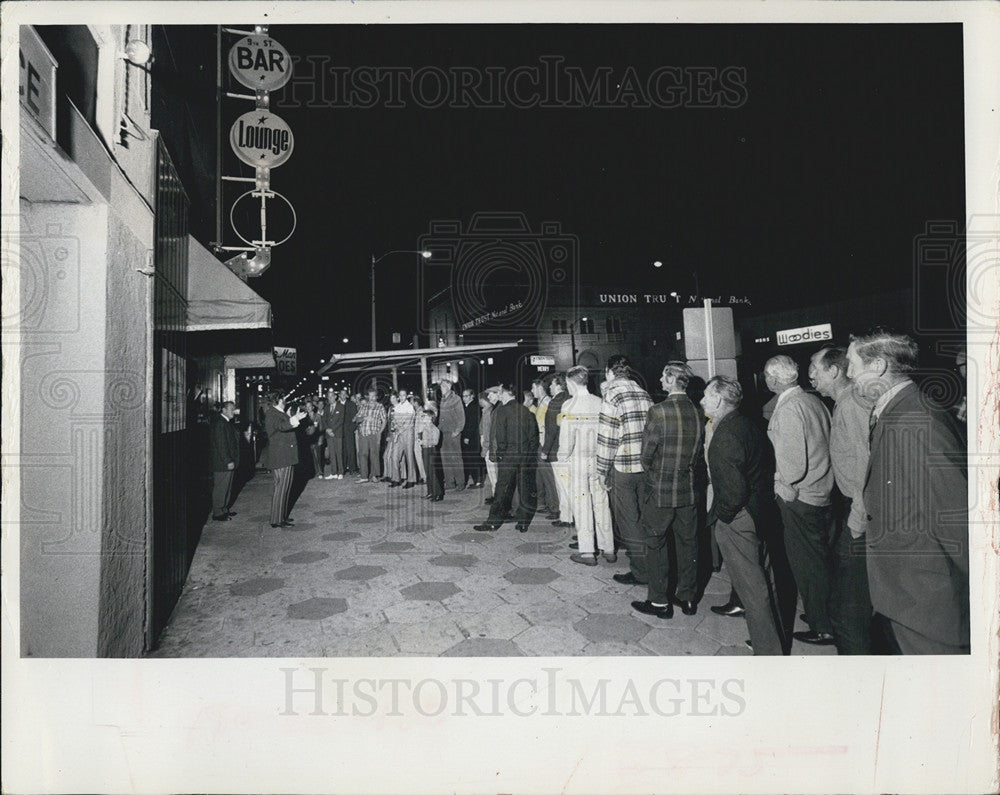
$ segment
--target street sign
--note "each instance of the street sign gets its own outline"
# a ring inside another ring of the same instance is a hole
[[[53,140],[55,136],[56,78],[57,63],[32,27],[27,25],[19,25],[19,50],[20,72],[19,92],[21,106],[38,121]]]
[[[229,68],[235,79],[248,88],[261,91],[274,91],[286,85],[292,76],[292,61],[287,50],[272,38],[262,35],[252,35],[240,39],[229,51]]]
[[[708,360],[709,356],[709,344],[713,348],[711,358],[716,359],[731,359],[736,357],[736,341],[734,329],[732,308],[728,307],[714,307],[710,310],[702,308],[684,308],[683,313],[685,358],[689,360]]]
[[[279,374],[293,376],[297,375],[297,352],[295,348],[283,347],[274,347],[274,356]]]
[[[549,365],[536,365],[536,367],[537,371],[542,372],[547,372],[551,369]]]
[[[260,168],[274,168],[283,164],[289,159],[295,144],[291,129],[283,119],[267,111],[258,109],[244,114],[237,118],[231,128],[230,135],[231,147],[238,158],[248,165]]]
[[[791,345],[812,342],[828,341],[832,339],[832,327],[830,323],[822,324],[780,331],[776,332],[777,345]]]
[[[546,355],[530,355],[530,364],[535,366],[542,365],[555,366],[555,357]]]

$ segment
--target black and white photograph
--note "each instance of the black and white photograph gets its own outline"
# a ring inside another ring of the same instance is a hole
[[[997,166],[1000,155],[1000,12],[990,3],[292,3],[4,3],[3,53],[19,52],[16,102],[12,58],[3,58],[3,787],[10,792],[990,792],[997,788],[1000,237]]]

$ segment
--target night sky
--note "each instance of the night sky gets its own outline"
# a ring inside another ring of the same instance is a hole
[[[372,26],[273,26],[269,32],[294,55],[315,60],[298,63],[296,83],[272,96],[272,109],[293,128],[296,146],[289,162],[272,172],[272,187],[292,200],[299,217],[295,237],[275,251],[270,271],[250,284],[274,307],[275,344],[297,346],[304,367],[336,350],[367,350],[370,332],[368,266],[371,255],[415,247],[434,219],[467,222],[475,211],[523,211],[534,228],[549,220],[579,239],[581,281],[607,292],[632,289],[693,291],[692,271],[698,271],[703,295],[749,295],[756,314],[913,285],[913,241],[928,220],[964,218],[964,146],[961,29],[959,25],[679,25]],[[616,83],[630,66],[643,82],[657,67],[745,68],[745,101],[740,107],[606,108],[423,108],[404,91],[404,107],[387,108],[389,89],[382,84],[374,108],[352,107],[337,95],[334,81],[307,78],[330,67],[514,69],[522,65],[540,70],[549,55],[589,77],[600,67],[609,67]],[[420,269],[413,255],[392,255],[378,264],[379,337],[397,329],[407,341],[417,324]],[[249,104],[227,101],[223,130]],[[250,173],[231,161],[227,173]]]

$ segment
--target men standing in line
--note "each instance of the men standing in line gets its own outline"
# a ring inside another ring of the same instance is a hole
[[[492,503],[497,476],[496,467],[490,456],[491,447],[490,443],[492,432],[492,415],[497,398],[495,389],[480,392],[478,398],[481,413],[479,425],[481,458],[485,467],[486,477],[485,483],[488,483],[488,492],[484,501],[487,505]]]
[[[213,478],[212,507],[212,519],[217,521],[229,520],[234,513],[229,510],[232,491],[234,473],[239,465],[240,457],[240,444],[239,433],[234,424],[235,406],[234,401],[227,401],[222,404],[220,413],[212,415],[210,422],[210,448]]]
[[[947,410],[927,400],[909,376],[917,364],[918,349],[915,341],[904,335],[881,331],[853,339],[848,349],[849,374],[865,397],[875,398],[871,420],[870,456],[863,496],[867,514],[867,565],[877,640],[890,652],[905,654],[965,654],[970,652],[969,602],[969,542],[966,452],[956,423]]]
[[[641,523],[646,542],[648,589],[646,601],[632,601],[632,607],[639,612],[665,618],[673,617],[673,604],[679,605],[685,615],[695,615],[697,608],[698,543],[698,512],[696,492],[695,471],[703,454],[703,429],[700,415],[685,391],[692,375],[690,368],[682,361],[667,362],[661,374],[661,382],[667,398],[649,409],[642,440],[641,460],[645,478]],[[678,573],[675,595],[668,595],[669,552],[668,543],[671,532],[674,538]]]
[[[343,437],[345,433],[345,403],[342,395],[340,401],[335,390],[329,389],[329,403],[322,418],[322,424],[326,438],[326,444],[330,459],[330,472],[326,479],[343,479],[344,470],[343,451]]]
[[[462,399],[465,416],[465,420],[460,438],[461,444],[463,465],[466,487],[481,487],[483,483],[483,467],[480,455],[480,434],[479,430],[480,416],[479,405],[475,398],[473,390],[467,387],[463,390]]]
[[[632,379],[630,363],[625,356],[618,354],[610,357],[606,365],[604,395],[601,409],[597,456],[597,475],[607,482],[609,478],[613,509],[620,536],[628,551],[630,563],[630,572],[612,575],[614,580],[622,584],[644,585],[648,582],[645,539],[642,535],[639,521],[642,487],[644,479],[641,457],[642,440],[647,414],[652,402],[647,392]]]
[[[553,470],[550,463],[542,458],[541,451],[536,472],[536,480],[538,507],[551,519],[556,522],[560,521],[558,498]],[[533,414],[538,426],[540,450],[544,448],[546,440],[548,409],[551,397],[548,393],[544,379],[537,378],[532,381],[531,394],[535,402]]]
[[[377,390],[373,388],[368,391],[366,402],[361,405],[356,420],[358,424],[359,436],[359,454],[360,476],[357,482],[377,482],[381,475],[380,462],[380,445],[381,437],[387,421],[387,412],[377,398]]]
[[[589,373],[585,367],[577,366],[567,371],[566,382],[570,397],[562,406],[563,421],[559,433],[559,458],[568,468],[568,496],[577,531],[579,552],[570,555],[570,561],[585,565],[596,565],[599,550],[607,562],[617,562],[607,490],[603,480],[596,475],[597,440],[602,400],[588,391]]]
[[[445,490],[460,489],[465,485],[460,442],[460,436],[465,423],[465,414],[461,399],[453,391],[453,384],[447,377],[440,382],[441,396],[439,407],[438,426],[441,433],[441,453],[444,475],[444,482],[443,486]]]
[[[344,406],[344,423],[343,444],[344,456],[343,460],[344,466],[344,473],[357,472],[358,468],[357,453],[357,443],[355,419],[357,415],[359,406],[358,402],[350,397],[347,389],[342,389],[340,393],[340,400]]]
[[[767,360],[764,370],[767,387],[778,397],[767,430],[775,452],[775,491],[783,525],[785,546],[790,567],[802,599],[809,630],[793,633],[796,640],[817,645],[834,644],[833,625],[829,614],[832,568],[829,544],[831,494],[834,482],[829,452],[830,415],[820,399],[797,386],[798,366],[789,356],[779,355]]]
[[[270,517],[272,528],[287,527],[294,523],[288,516],[288,506],[295,466],[299,460],[298,445],[295,430],[306,415],[302,410],[290,416],[285,413],[284,395],[276,391],[269,394],[266,400],[267,406],[264,416],[264,426],[268,441],[262,456],[263,465],[273,473],[274,479]]]
[[[834,494],[834,566],[830,612],[838,654],[871,654],[871,630],[872,608],[868,584],[865,549],[867,520],[862,496],[869,455],[868,439],[871,404],[865,403],[847,374],[847,350],[842,347],[826,347],[812,355],[809,370],[809,378],[814,388],[821,394],[834,400],[830,438],[830,456],[837,490]]]
[[[538,458],[538,431],[535,419],[524,405],[515,401],[516,387],[504,383],[500,387],[500,405],[495,409],[492,425],[493,444],[498,470],[498,482],[487,522],[474,526],[476,531],[494,531],[498,529],[510,510],[512,496],[516,485],[519,495],[518,506],[515,513],[516,529],[520,532],[526,532],[535,511],[536,500],[535,471]]]
[[[559,518],[552,523],[559,527],[568,527],[573,525],[573,512],[569,494],[569,472],[567,463],[560,458],[559,453],[560,422],[563,406],[570,396],[566,389],[566,376],[562,373],[558,373],[550,379],[549,388],[551,396],[545,412],[545,433],[539,458],[551,467],[559,506]]]
[[[773,458],[763,430],[755,423],[737,411],[742,399],[742,388],[736,380],[717,375],[708,381],[701,404],[713,427],[707,457],[713,497],[707,521],[716,523],[716,537],[730,578],[744,605],[751,645],[755,655],[781,655],[785,652],[777,609],[777,600],[768,563],[768,550],[764,537],[765,529],[773,520]]]

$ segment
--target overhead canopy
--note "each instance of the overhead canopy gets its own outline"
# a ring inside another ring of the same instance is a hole
[[[225,356],[225,369],[274,369],[276,366],[273,351],[266,351],[264,352],[258,352],[231,354]]]
[[[221,262],[207,249],[192,237],[188,236],[189,261],[187,294],[188,304],[187,331],[205,331],[237,329],[271,328],[271,308],[269,303],[263,299]]]
[[[332,369],[369,369],[380,366],[387,368],[393,368],[420,361],[445,360],[495,352],[517,347],[518,342],[477,345],[467,345],[414,349],[334,354],[328,363],[318,370],[318,374],[323,374]]]

